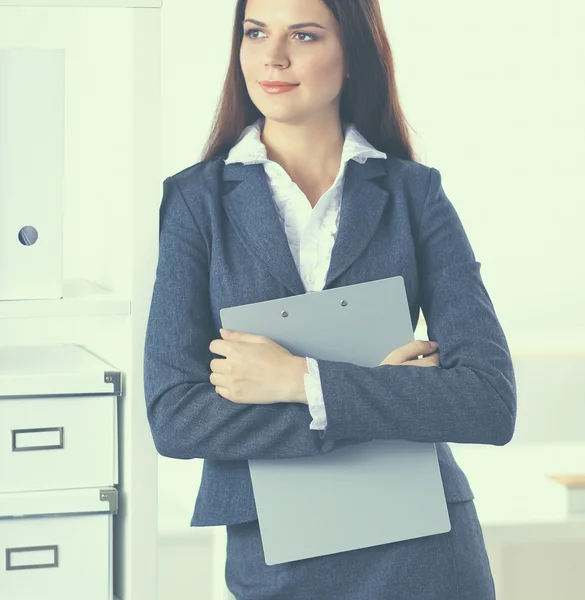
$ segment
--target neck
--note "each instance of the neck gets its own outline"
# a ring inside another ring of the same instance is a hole
[[[344,133],[338,116],[334,118],[300,122],[278,122],[266,118],[261,136],[262,141],[266,148],[268,158],[282,166],[290,176],[294,175],[306,182],[318,182],[335,176],[339,169],[344,142]]]

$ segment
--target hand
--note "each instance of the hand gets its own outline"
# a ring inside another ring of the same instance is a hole
[[[307,371],[297,357],[268,337],[235,331],[225,335],[219,331],[223,338],[211,341],[209,348],[211,352],[227,357],[223,359],[213,359],[210,364],[211,370],[210,380],[219,395],[237,404],[270,404],[282,402],[293,402],[299,395],[303,381],[302,373]]]
[[[396,349],[389,354],[378,366],[385,364],[403,366],[430,367],[434,366],[440,368],[440,358],[438,346],[436,350],[432,345],[437,343],[424,340],[415,340]],[[421,359],[417,359],[419,355],[425,355],[429,355]],[[407,360],[414,357],[414,360]]]

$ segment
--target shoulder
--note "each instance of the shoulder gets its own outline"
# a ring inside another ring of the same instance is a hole
[[[199,162],[189,166],[174,174],[168,176],[164,182],[171,180],[179,190],[192,211],[199,215],[206,213],[200,209],[204,206],[209,206],[213,205],[220,192],[223,173],[224,161],[227,155],[223,153],[204,161]]]
[[[198,190],[213,185],[221,176],[226,156],[225,152],[207,160],[196,163],[187,167],[176,173],[169,176],[168,179],[172,179],[175,184],[183,191],[194,190]]]
[[[391,183],[398,186],[403,185],[418,191],[422,190],[426,193],[433,182],[440,177],[438,170],[433,167],[414,161],[387,154],[387,157],[384,161],[388,177]]]
[[[386,169],[388,189],[398,198],[402,198],[411,208],[416,216],[420,216],[428,197],[436,193],[441,183],[441,174],[436,168],[414,161],[388,154],[384,161]]]

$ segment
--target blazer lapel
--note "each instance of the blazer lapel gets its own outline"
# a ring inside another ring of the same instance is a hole
[[[285,231],[280,221],[266,173],[262,164],[231,163],[223,167],[223,182],[236,182],[230,190],[222,194],[222,202],[229,219],[241,240],[279,281],[294,295],[304,294],[306,290],[291,253]],[[348,269],[368,245],[376,229],[389,197],[389,192],[371,180],[386,175],[382,159],[370,158],[363,164],[350,159],[347,163],[337,236],[332,251],[331,260],[324,288],[330,287],[333,282]]]

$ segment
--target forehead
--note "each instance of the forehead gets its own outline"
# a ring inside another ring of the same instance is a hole
[[[264,22],[268,25],[282,25],[287,26],[291,24],[303,21],[315,21],[327,27],[331,26],[335,23],[335,19],[323,0],[248,0],[245,10],[245,18],[252,18]]]

